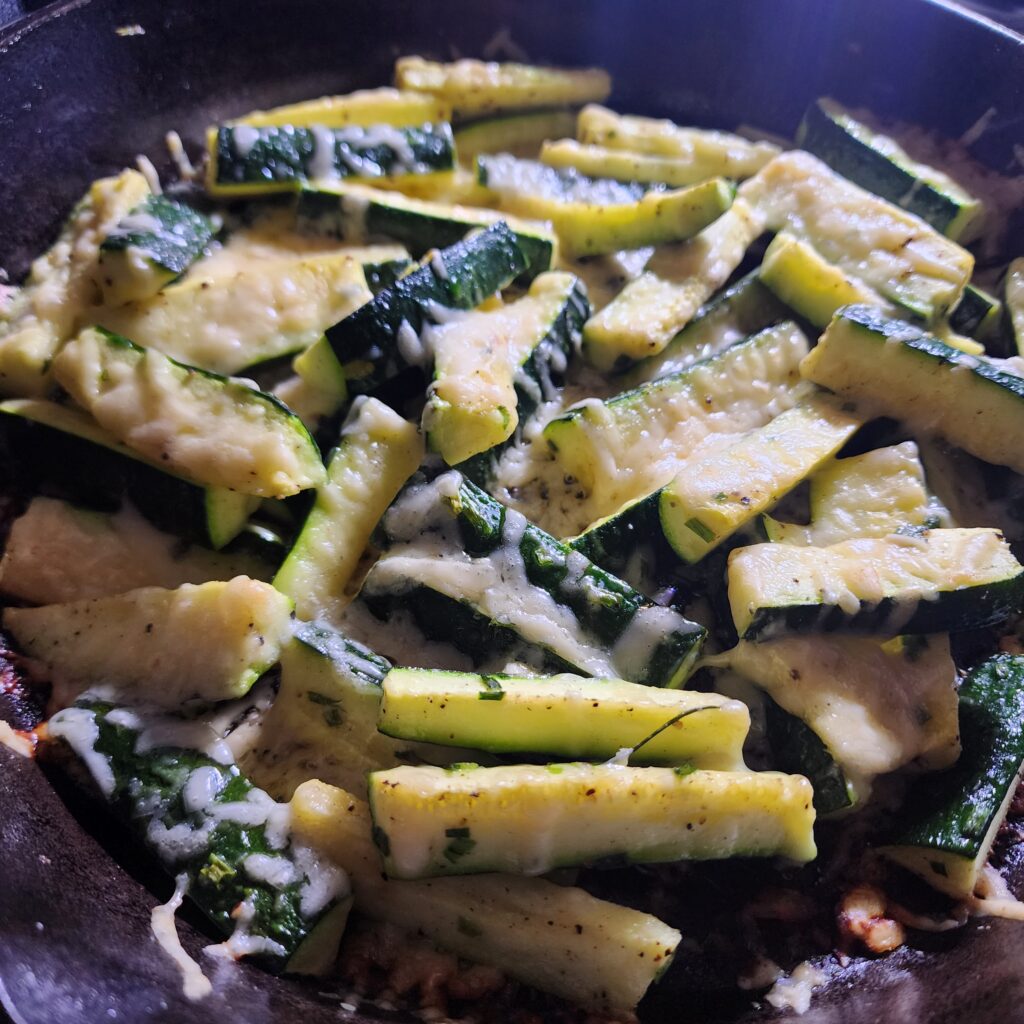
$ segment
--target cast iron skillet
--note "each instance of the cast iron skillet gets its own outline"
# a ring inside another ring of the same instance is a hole
[[[615,107],[727,128],[743,121],[790,136],[809,99],[824,94],[957,137],[990,108],[995,108],[975,155],[999,170],[1011,167],[1014,144],[1024,144],[1024,39],[936,0],[720,0],[700,4],[657,0],[428,0],[208,0],[71,0],[19,22],[0,36],[0,262],[16,280],[55,234],[61,219],[90,180],[121,168],[143,151],[159,162],[163,132],[174,126],[195,147],[207,123],[251,109],[386,82],[396,54],[477,55],[501,26],[538,62],[603,65],[615,76]],[[89,833],[105,830],[71,815],[38,767],[0,748],[0,1003],[15,1021],[32,1024],[94,1024],[101,1021],[252,1024],[333,1022],[350,1016],[312,988],[244,966],[219,968],[213,997],[195,1006],[184,1001],[176,971],[149,936],[149,908],[168,892],[151,893]],[[806,1024],[849,1021],[927,1024],[1024,1022],[1024,926],[980,921],[926,950],[909,947],[879,962],[856,961],[816,997]],[[761,1021],[772,1013],[750,1010],[750,1002],[706,999],[668,976],[644,1006],[650,1021]],[[183,924],[184,945],[196,955],[206,939]],[[115,28],[138,24],[145,35],[120,36]]]

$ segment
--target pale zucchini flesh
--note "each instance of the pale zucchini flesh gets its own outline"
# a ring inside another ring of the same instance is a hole
[[[304,619],[331,618],[349,599],[348,591],[376,524],[404,484],[420,465],[425,449],[417,427],[374,398],[367,398],[352,409],[335,449],[328,459],[326,482],[317,488],[315,502],[288,556],[273,580],[276,587],[294,600],[297,614]]]
[[[1018,353],[1024,354],[1024,258],[1013,260],[1008,269],[1005,284],[1005,294],[1007,315]]]
[[[856,402],[864,413],[894,416],[922,434],[937,434],[985,461],[1024,471],[1024,455],[1017,439],[1024,430],[1024,378],[1011,366],[960,351],[909,323],[886,319],[867,306],[851,306],[842,308],[800,370],[805,377]]]
[[[983,228],[985,211],[982,203],[943,172],[913,160],[895,140],[856,120],[837,103],[825,97],[810,105],[797,132],[796,141],[798,145],[821,159],[838,173],[873,193],[914,213],[945,235],[964,244],[977,238]]]
[[[938,509],[926,490],[924,471],[916,444],[908,441],[897,445],[870,451],[862,455],[834,460],[816,472],[810,479],[810,522],[807,526],[773,520],[766,516],[763,520],[769,541],[824,547],[854,537],[884,537],[891,534],[940,525]]]
[[[720,175],[735,179],[750,177],[779,153],[778,147],[766,141],[753,142],[731,133],[683,127],[667,120],[618,114],[592,103],[580,112],[577,124],[577,135],[580,142],[657,157],[668,158],[703,170],[705,177]]]
[[[310,126],[315,124],[330,128],[338,128],[350,125],[365,127],[380,124],[404,127],[451,121],[451,108],[449,104],[435,96],[413,90],[384,87],[375,89],[359,90],[349,94],[328,96],[264,110],[255,110],[231,123],[258,126]]]
[[[132,699],[176,708],[187,700],[220,701],[243,695],[277,660],[291,629],[292,603],[270,585],[241,576],[230,581],[189,584],[170,590],[151,586],[111,596],[32,608],[7,608],[2,623],[21,647],[73,692],[96,686],[109,687]]]
[[[567,674],[544,677],[518,677],[393,668],[384,681],[378,726],[386,735],[441,744],[454,744],[496,752],[534,752],[584,759],[607,759],[627,748],[631,764],[668,765],[688,763],[704,769],[734,770],[743,766],[742,749],[749,725],[749,712],[743,703],[716,694],[684,690],[669,690],[612,679],[595,679]]]
[[[577,69],[546,68],[511,62],[502,63],[465,59],[446,64],[410,56],[400,58],[395,64],[395,82],[398,87],[427,93],[451,104],[454,117],[493,115],[500,112],[595,102],[605,99],[611,91],[611,81],[607,72],[600,68]]]
[[[575,130],[577,116],[573,109],[552,109],[482,118],[457,129],[454,134],[460,163],[470,168],[474,167],[478,155],[502,152],[524,159],[539,159],[548,140],[572,134]]]
[[[145,349],[101,329],[87,329],[66,345],[55,362],[54,372],[61,385],[105,428],[125,444],[168,469],[200,483],[265,497],[283,497],[322,483],[325,473],[316,445],[299,419],[277,400],[239,380],[224,377],[181,364],[152,349]]]
[[[667,540],[685,562],[697,562],[760,513],[778,501],[845,444],[862,423],[827,396],[813,396],[725,448],[687,461],[675,479],[660,493],[659,516]]]
[[[853,539],[822,548],[772,544],[752,545],[730,553],[728,572],[728,594],[736,629],[741,638],[767,640],[789,632],[818,632],[836,629],[890,636],[978,628],[999,623],[1018,608],[1024,588],[1024,571],[999,532],[991,529],[934,529],[917,535]]]
[[[96,316],[96,323],[145,347],[155,349],[183,363],[219,373],[233,374],[265,361],[306,349],[322,336],[323,331],[371,299],[361,264],[348,254],[323,253],[241,260],[223,269],[197,264],[183,279],[150,298],[102,310]]]
[[[530,985],[599,1010],[632,1009],[669,964],[681,939],[680,933],[649,914],[598,899],[580,889],[537,878],[497,875],[395,882],[382,877],[379,852],[371,840],[372,823],[366,803],[341,790],[315,780],[300,787],[291,803],[294,833],[325,853],[351,876],[357,909],[366,915],[420,933],[441,947],[473,961],[489,964]]]
[[[628,501],[647,495],[670,481],[699,443],[711,434],[737,433],[761,426],[799,401],[798,365],[808,349],[807,339],[794,323],[786,321],[687,369],[603,401],[587,401],[547,423],[543,435],[559,466],[586,491],[586,504],[592,520],[611,514]]]
[[[718,772],[573,763],[567,764],[437,768],[404,766],[370,775],[369,785],[374,834],[388,877],[411,879],[450,874],[467,874],[495,871],[537,876],[558,867],[612,860],[637,863],[748,856],[780,856],[800,862],[814,859],[812,788],[805,778],[774,773]]]
[[[748,204],[737,199],[730,208],[695,237],[681,244],[658,249],[641,275],[627,284],[620,294],[588,321],[584,330],[584,351],[597,368],[622,370],[639,360],[658,355],[739,265],[747,250],[763,229],[760,217]]]
[[[4,594],[29,604],[52,604],[113,595],[149,585],[171,589],[186,583],[199,584],[243,575],[265,580],[273,573],[273,563],[244,550],[216,552],[193,545],[183,545],[180,539],[155,528],[128,505],[112,515],[37,496],[12,524],[0,563],[0,589]]]
[[[825,328],[838,308],[855,303],[874,305],[881,309],[892,308],[869,288],[824,259],[807,243],[784,231],[776,235],[764,255],[759,272],[760,280],[775,293],[780,300],[815,326]]]
[[[929,323],[939,322],[956,304],[974,269],[974,256],[913,215],[842,178],[811,154],[795,151],[779,155],[739,188],[739,196],[760,212],[767,230],[787,231],[809,244],[827,261],[912,315]]]
[[[95,290],[100,244],[125,216],[150,193],[143,175],[135,171],[126,171],[118,176],[96,180],[73,211],[55,245],[33,262],[28,278],[0,320],[0,394],[9,397],[43,397],[52,387],[51,363],[62,343],[72,336],[80,319],[87,318]]]
[[[746,641],[716,658],[767,691],[780,708],[804,721],[823,743],[842,770],[858,803],[868,800],[873,778],[914,765],[922,770],[940,771],[955,763],[960,752],[956,672],[947,635],[912,636],[884,642],[875,637],[823,636],[787,637],[756,644]]]

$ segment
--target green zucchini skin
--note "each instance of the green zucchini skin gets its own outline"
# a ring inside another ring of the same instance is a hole
[[[163,195],[150,195],[119,224],[116,229],[105,237],[100,246],[101,252],[119,252],[134,248],[149,262],[166,270],[172,278],[179,276],[199,257],[217,234],[217,229],[210,219],[187,205]]]
[[[838,173],[871,192],[917,215],[937,230],[954,238],[960,233],[957,229],[969,214],[968,208],[955,197],[915,175],[909,167],[903,167],[891,157],[858,137],[840,122],[838,112],[830,112],[828,103],[819,99],[809,106],[797,131],[796,139],[797,145],[816,156]]]
[[[516,558],[521,558],[527,584],[540,589],[570,610],[585,635],[610,648],[620,641],[632,623],[652,613],[656,607],[639,592],[508,509],[470,481],[453,471],[457,485],[437,492],[438,517],[455,521],[460,549],[473,558],[484,558],[508,546],[507,535],[516,538]],[[477,660],[522,644],[538,647],[511,626],[490,621],[473,606],[432,590],[424,602],[423,585],[394,595],[374,588],[372,571],[362,594],[378,612],[393,606],[409,608],[426,631],[434,630]],[[700,651],[707,630],[668,609],[663,610],[673,617],[672,625],[651,648],[642,667],[620,675],[629,681],[658,686],[680,685]],[[543,670],[581,672],[581,666],[573,665],[548,648],[540,649]],[[389,546],[409,539],[391,532],[388,515],[383,520],[383,541]]]
[[[245,525],[254,504],[234,492],[203,487],[166,472],[146,460],[128,453],[111,438],[110,447],[71,432],[54,423],[21,414],[19,402],[0,403],[0,466],[7,480],[29,493],[44,493],[108,513],[117,510],[123,497],[129,499],[146,519],[162,530],[203,546],[219,549],[236,537]],[[32,403],[45,413],[45,403]]]
[[[660,512],[661,489],[645,496],[593,525],[569,542],[571,547],[611,573],[622,575],[636,552],[643,552],[649,564],[663,566],[667,572],[680,565],[681,561],[666,539],[661,525]]]
[[[299,183],[319,177],[348,177],[371,178],[449,170],[454,167],[454,141],[449,123],[439,123],[407,128],[350,126],[340,129],[286,126],[220,126],[216,133],[216,185],[265,187],[272,184]],[[318,151],[328,148],[326,155]]]
[[[891,832],[884,839],[886,845],[932,849],[970,860],[981,854],[1004,801],[1018,782],[1024,755],[1024,656],[1000,654],[973,668],[959,691],[959,706],[962,753],[956,764],[943,774],[924,778],[913,787]]]
[[[1020,608],[1024,597],[1024,573],[1011,579],[978,587],[942,592],[933,600],[923,600],[909,617],[901,613],[899,598],[884,598],[876,604],[862,603],[859,611],[851,616],[836,605],[811,604],[758,609],[741,637],[746,640],[767,640],[790,633],[805,633],[838,631],[886,635],[887,625],[897,619],[900,623],[899,631],[904,634],[950,632],[985,628],[999,624]]]
[[[585,286],[577,277],[557,317],[551,323],[549,331],[530,352],[529,356],[520,364],[514,381],[519,422],[515,433],[505,442],[466,460],[457,467],[468,479],[481,486],[485,486],[493,480],[498,462],[503,452],[521,439],[528,420],[542,403],[554,398],[564,379],[565,371],[571,358],[579,349],[583,325],[590,315],[591,309]]]
[[[1003,308],[1001,301],[984,290],[968,283],[964,289],[961,299],[951,312],[949,318],[950,327],[957,333],[968,335],[986,343],[986,348],[990,348],[989,343],[999,339]],[[1005,356],[1018,354],[1007,350]],[[1003,351],[989,354],[1004,355]]]
[[[341,238],[345,235],[348,216],[346,204],[351,202],[361,211],[360,222],[367,237],[386,236],[406,246],[413,257],[419,259],[432,249],[450,247],[463,240],[469,232],[488,227],[494,223],[494,215],[486,212],[478,214],[466,207],[447,210],[382,191],[375,197],[350,197],[344,193],[310,187],[299,194],[295,217],[300,229]],[[550,268],[554,254],[554,236],[543,231],[530,232],[520,225],[513,229],[517,243],[528,263],[521,280],[527,282]]]
[[[133,829],[171,874],[187,873],[189,895],[220,933],[230,936],[236,925],[231,913],[244,900],[254,909],[246,933],[274,943],[253,957],[259,964],[275,972],[287,969],[288,961],[314,927],[336,904],[346,880],[340,872],[334,876],[334,893],[312,913],[302,913],[303,891],[311,877],[296,859],[296,850],[287,834],[276,834],[268,818],[277,804],[241,774],[236,766],[199,751],[164,743],[162,736],[151,750],[138,742],[146,726],[132,711],[103,702],[85,700],[51,718],[50,728],[67,741],[88,766],[105,765],[106,771],[93,776],[115,813]],[[287,859],[293,879],[278,888],[246,871],[245,860],[254,854]],[[197,770],[208,780],[206,809],[229,804],[244,805],[243,820],[220,820],[196,804],[195,785],[187,785]],[[168,838],[165,830],[176,829],[187,834],[184,841]],[[88,742],[91,753],[83,757],[81,743]],[[263,822],[248,824],[262,815]]]
[[[364,264],[363,269],[367,284],[374,296],[391,287],[415,264],[413,260],[397,259],[378,263]]]
[[[772,751],[774,766],[777,770],[806,777],[812,784],[814,793],[813,804],[818,815],[823,816],[847,809],[854,803],[845,774],[821,740],[809,726],[798,717],[787,712],[767,695],[763,693],[766,718],[766,735]]]
[[[403,355],[399,334],[406,326],[417,335],[431,322],[426,309],[433,303],[448,309],[472,309],[493,293],[508,285],[526,269],[527,261],[512,232],[502,221],[483,232],[440,251],[435,258],[382,291],[372,300],[326,331],[327,340],[344,371],[350,394],[368,394],[407,368],[421,368],[427,359],[427,352],[419,358],[407,350]]]
[[[390,661],[359,642],[341,633],[313,622],[296,621],[294,628],[294,636],[297,642],[337,665],[343,667],[345,671],[359,681],[379,689],[392,666]]]

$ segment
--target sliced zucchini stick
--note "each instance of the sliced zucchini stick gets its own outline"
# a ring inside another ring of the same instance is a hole
[[[240,493],[281,498],[321,483],[326,474],[318,451],[304,424],[279,401],[244,382],[190,367],[101,329],[88,328],[66,345],[53,364],[56,378],[72,397],[123,443],[173,471],[210,486],[230,488]]]
[[[269,585],[243,576],[227,582],[189,584],[170,590],[151,586],[112,596],[32,608],[6,608],[3,623],[22,649],[45,665],[57,678],[81,689],[95,685],[111,686],[141,700],[173,708],[190,699],[216,701],[244,695],[262,673],[275,664],[291,628],[292,602]]]
[[[849,630],[892,636],[903,633],[967,630],[996,624],[1018,609],[1024,589],[1024,570],[999,532],[991,529],[935,529],[918,535],[854,539],[822,548],[763,543],[733,551],[729,557],[728,579],[729,599],[737,632],[744,639],[767,640],[785,633]]]
[[[439,768],[406,766],[370,774],[369,799],[376,841],[388,877],[403,879],[497,871],[535,876],[561,867],[611,859],[627,863],[720,859],[736,856],[782,856],[800,863],[815,858],[813,792],[807,779],[775,773],[729,772],[574,763],[569,764]]]
[[[408,608],[427,636],[453,643],[479,663],[517,645],[543,665],[587,675],[615,678],[661,686],[681,686],[699,650],[706,631],[669,608],[660,607],[495,500],[453,470],[429,483],[410,485],[385,516],[381,527],[391,546],[387,555],[373,566],[361,593],[379,614],[388,615],[393,608]]]
[[[864,802],[870,793],[872,778],[910,766],[937,772],[954,764],[960,752],[957,701],[957,671],[950,654],[948,637],[941,634],[930,636],[905,636],[885,643],[874,637],[817,636],[785,638],[757,644],[745,642],[715,658],[766,690],[782,709],[806,723],[842,770],[854,802]]]
[[[322,623],[298,622],[294,626],[294,639],[282,648],[280,686],[274,702],[261,718],[255,736],[239,757],[241,767],[254,782],[277,799],[288,800],[300,784],[314,777],[349,789],[365,797],[367,772],[402,764],[401,751],[409,755],[416,744],[400,743],[376,731],[382,681],[391,667],[390,662],[361,644]]]
[[[736,135],[718,131],[681,127],[670,121],[637,116],[621,115],[597,105],[588,105],[580,113],[577,124],[577,135],[580,142],[671,160],[693,168],[693,172],[706,178],[719,175],[739,180],[753,175],[779,152],[778,146],[763,141],[753,142]]]
[[[493,310],[479,310],[434,328],[429,335],[434,358],[434,374],[423,415],[423,426],[432,449],[439,452],[450,466],[506,446],[520,426],[520,399],[526,399],[521,415],[528,416],[546,396],[553,397],[552,376],[560,376],[578,342],[579,333],[589,308],[580,281],[567,273],[549,273],[537,278],[524,298]]]
[[[770,231],[786,230],[811,246],[824,259],[913,316],[930,323],[938,323],[956,304],[973,271],[974,256],[913,215],[845,180],[812,155],[797,151],[781,154],[740,187],[739,196],[756,209]]]
[[[203,253],[216,234],[216,227],[210,219],[182,203],[161,195],[151,194],[129,212],[101,242],[96,276],[106,304],[117,305],[151,296],[186,271]]]
[[[343,871],[321,861],[312,847],[295,838],[288,826],[287,809],[253,786],[231,762],[230,754],[209,727],[167,716],[141,716],[131,709],[91,701],[59,712],[48,723],[48,735],[67,743],[87,767],[99,789],[117,812],[140,836],[167,871],[187,880],[187,894],[221,933],[241,941],[225,943],[230,954],[251,956],[270,970],[325,974],[333,965],[350,904],[348,879]]]
[[[823,328],[828,325],[836,311],[842,306],[857,303],[875,306],[882,311],[892,311],[892,307],[868,287],[824,259],[808,244],[786,231],[777,234],[766,250],[759,271],[760,279],[780,300],[815,326]]]
[[[861,424],[859,420],[840,409],[838,402],[817,394],[729,444],[712,443],[709,451],[700,448],[686,460],[671,483],[592,526],[572,543],[574,547],[603,565],[602,553],[610,547],[616,560],[627,557],[638,544],[649,543],[654,532],[661,532],[676,555],[686,563],[698,562],[766,509],[776,503],[844,445]]]
[[[969,283],[965,288],[960,301],[950,314],[949,325],[952,330],[979,340],[989,346],[994,345],[997,349],[1002,347],[1003,321],[1004,315],[1003,302],[983,289]],[[1011,354],[1003,351],[993,351],[994,356]],[[1014,346],[1012,354],[1017,354],[1018,349]]]
[[[456,129],[454,134],[459,160],[465,166],[475,169],[477,157],[483,154],[508,153],[516,157],[533,160],[538,159],[547,140],[572,134],[575,130],[577,117],[575,111],[568,109],[555,109],[483,118]]]
[[[922,781],[911,790],[882,852],[955,900],[971,897],[1021,778],[1024,761],[1024,657],[1001,654],[974,668],[960,688],[959,701],[963,753],[955,765],[942,776]]]
[[[729,171],[714,169],[723,166],[723,161],[713,160],[702,161],[694,154],[688,156],[675,156],[653,155],[579,142],[571,139],[545,140],[538,159],[549,166],[562,169],[571,168],[591,176],[609,178],[621,181],[635,181],[650,184],[662,184],[675,188],[688,186],[720,176],[730,177]]]
[[[411,90],[402,90],[385,87],[357,91],[343,95],[333,95],[263,110],[253,111],[231,123],[258,127],[287,125],[306,127],[321,125],[328,128],[342,128],[348,126],[368,127],[381,124],[397,127],[410,127],[451,121],[451,105],[433,96]]]
[[[399,180],[403,177],[450,172],[454,165],[454,145],[450,125],[444,122],[400,128],[385,124],[331,128],[316,124],[309,127],[228,125],[208,130],[209,163],[206,189],[215,196],[256,195],[294,191],[304,182],[346,178]]]
[[[938,509],[927,492],[924,473],[916,443],[905,442],[898,445],[871,451],[859,456],[834,460],[815,473],[810,480],[810,524],[806,526],[781,522],[764,515],[762,520],[768,539],[773,542],[823,547],[856,537],[879,537],[939,526]]]
[[[72,336],[79,320],[88,317],[88,310],[94,300],[100,243],[150,192],[144,177],[136,171],[126,171],[118,176],[96,180],[73,211],[55,244],[34,262],[24,286],[17,292],[9,308],[0,315],[0,395],[14,397],[42,397],[52,388],[51,363],[62,343]]]
[[[536,752],[583,759],[609,758],[628,747],[630,763],[645,765],[669,765],[687,763],[699,768],[732,770],[743,767],[742,749],[749,727],[749,713],[745,705],[717,694],[685,690],[668,690],[612,679],[592,679],[568,674],[545,677],[519,677],[394,668],[384,680],[378,728],[390,737],[456,745],[496,752]]]
[[[431,363],[428,328],[450,318],[452,310],[470,310],[517,278],[528,265],[512,231],[504,222],[500,222],[437,253],[419,269],[402,278],[327,331],[327,339],[354,395],[367,393],[408,367],[423,369]]]
[[[30,492],[42,490],[103,511],[114,511],[125,497],[155,526],[190,541],[220,550],[240,533],[261,499],[224,488],[203,486],[168,471],[164,463],[152,461],[120,443],[115,437],[78,409],[41,400],[12,400],[0,404],[0,458],[7,479]]]
[[[51,604],[108,596],[143,587],[175,588],[183,584],[228,580],[240,575],[267,580],[273,574],[273,562],[245,549],[214,552],[197,546],[183,546],[180,539],[156,529],[129,506],[112,515],[71,505],[49,498],[37,496],[12,524],[0,563],[0,590],[10,597],[32,604]]]
[[[510,335],[510,351],[518,424],[514,433],[505,441],[482,451],[459,464],[459,470],[476,483],[484,487],[494,478],[498,461],[503,451],[518,438],[522,437],[525,425],[542,404],[556,399],[571,357],[578,351],[583,323],[589,314],[590,308],[584,284],[572,274],[551,271],[534,280],[527,296],[505,310],[506,320],[517,325]]]
[[[596,518],[614,512],[626,502],[646,495],[672,479],[695,449],[710,434],[735,433],[763,426],[777,413],[798,403],[798,367],[809,346],[806,338],[793,322],[785,322],[724,350],[719,355],[604,401],[586,401],[547,423],[542,434],[560,466],[587,492],[587,503]]]
[[[856,805],[858,795],[842,768],[816,733],[801,718],[786,711],[765,693],[763,697],[764,717],[764,734],[771,752],[773,768],[789,774],[803,775],[811,783],[814,793],[813,804],[817,816],[836,815]]]
[[[529,264],[523,277],[531,278],[550,268],[555,254],[555,238],[547,224],[502,215],[495,211],[411,198],[400,193],[352,184],[319,183],[301,191],[298,202],[297,217],[301,229],[357,241],[382,235],[401,241],[415,258],[421,258],[432,249],[455,245],[470,232],[504,220],[514,233],[516,242]]]
[[[1024,429],[1024,377],[1006,364],[970,355],[905,322],[882,318],[876,310],[861,305],[843,308],[821,338],[820,343],[801,365],[802,375],[857,402],[863,413],[895,416],[917,431],[939,434],[983,460],[1024,472],[1024,451],[1017,442]]]
[[[562,886],[543,879],[508,876],[482,876],[421,881],[388,881],[382,877],[379,854],[371,838],[372,824],[366,803],[341,790],[313,780],[299,788],[291,804],[294,833],[317,850],[323,850],[350,875],[359,912],[424,936],[441,947],[472,961],[493,965],[526,984],[599,1010],[631,1009],[668,966],[682,935],[651,915],[600,900],[577,888]]]
[[[711,299],[677,335],[656,355],[641,360],[623,379],[624,385],[635,387],[687,369],[695,363],[719,354],[732,345],[764,329],[791,317],[791,311],[760,281],[757,271],[752,271]]]
[[[273,581],[276,587],[294,600],[297,616],[306,619],[330,618],[348,602],[347,592],[376,524],[410,476],[419,468],[425,449],[417,427],[374,398],[368,398],[354,406],[340,434],[338,445],[328,457],[326,482],[317,489],[315,502],[292,548]]]
[[[657,250],[643,273],[586,324],[584,332],[584,349],[589,359],[600,369],[626,369],[634,362],[657,355],[696,314],[701,306],[723,285],[742,260],[747,249],[764,228],[760,219],[748,204],[736,200],[729,209],[691,240],[678,246],[668,246]]]
[[[218,373],[233,374],[268,360],[303,350],[314,343],[326,329],[372,298],[360,262],[347,254],[329,253],[243,260],[226,271],[197,265],[185,278],[146,300],[100,311],[95,320],[105,328],[187,364]]]
[[[406,56],[395,61],[395,82],[398,87],[427,93],[451,104],[456,117],[490,115],[501,112],[597,102],[606,98],[611,90],[611,81],[607,71],[597,68],[569,70],[512,63],[489,63],[468,59],[445,64],[426,60],[417,56]]]
[[[575,197],[581,190],[570,187],[568,178],[559,195],[546,188],[537,188],[520,169],[510,165],[526,163],[505,155],[478,158],[479,181],[495,193],[501,208],[520,215],[551,221],[566,255],[572,257],[598,255],[689,239],[721,216],[732,203],[735,188],[723,178],[716,178],[681,189],[648,192],[630,201],[603,202],[596,198]],[[607,184],[588,180],[590,187],[585,192],[597,194],[607,189]]]
[[[844,177],[875,194],[914,213],[943,234],[964,244],[977,238],[983,228],[985,211],[983,205],[943,172],[913,160],[895,140],[857,121],[836,102],[823,97],[810,105],[797,131],[796,140],[799,147],[812,153]]]
[[[1012,333],[1015,340],[1017,352],[1024,355],[1024,257],[1010,263],[1005,282],[1005,289],[1006,309]]]

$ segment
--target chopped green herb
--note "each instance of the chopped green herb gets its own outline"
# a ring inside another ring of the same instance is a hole
[[[684,524],[687,529],[694,533],[706,542],[712,542],[715,538],[715,534],[702,522],[696,518],[692,518]]]
[[[216,885],[225,879],[233,877],[237,872],[225,860],[216,853],[210,853],[207,865],[200,870],[200,875],[212,884]]]
[[[505,692],[501,683],[496,676],[485,675],[480,678],[484,689],[478,696],[482,700],[492,700],[499,701],[505,698]]]
[[[683,777],[693,773],[696,769],[692,763],[686,762],[675,766],[674,765],[673,770],[676,775]]]

